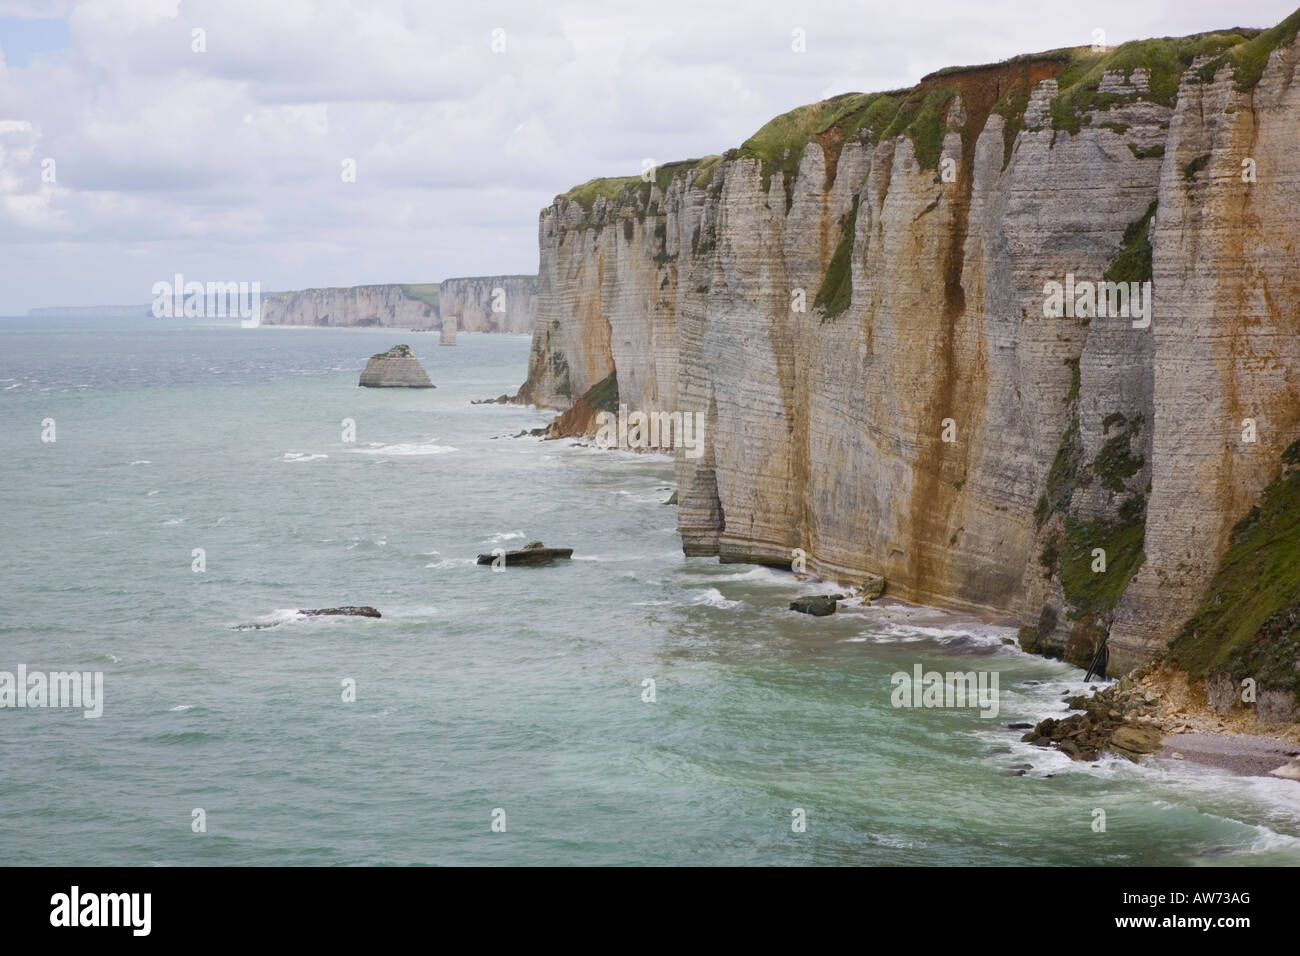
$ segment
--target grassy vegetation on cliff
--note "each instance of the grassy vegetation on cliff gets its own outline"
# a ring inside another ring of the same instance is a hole
[[[1171,645],[1170,659],[1195,679],[1226,670],[1235,681],[1252,676],[1261,689],[1300,691],[1300,569],[1300,442],[1294,443],[1282,456],[1286,471],[1264,491],[1261,502],[1234,527],[1227,552],[1223,556],[1203,602]]]
[[[1073,50],[1070,64],[1058,78],[1059,95],[1050,108],[1055,129],[1078,133],[1087,113],[1139,98],[1173,107],[1181,77],[1197,57],[1223,54],[1259,35],[1257,30],[1234,28],[1223,33],[1206,33],[1176,38],[1161,38],[1132,41],[1109,51],[1093,52],[1086,47]],[[1129,76],[1134,69],[1145,69],[1148,74],[1149,93],[1139,94],[1099,93],[1099,89],[1104,73],[1117,71]]]
[[[590,212],[597,198],[603,197],[610,202],[616,200],[625,187],[635,189],[643,182],[639,176],[630,177],[615,177],[597,178],[572,188],[567,192],[557,196],[555,200],[566,202],[570,201],[577,202],[586,212]]]
[[[1120,254],[1112,262],[1102,277],[1106,280],[1114,282],[1142,282],[1152,279],[1152,257],[1153,251],[1150,239],[1150,229],[1157,207],[1157,201],[1153,200],[1142,217],[1127,226],[1123,235]]]
[[[400,286],[407,296],[424,302],[437,311],[439,304],[439,283],[429,283],[425,284],[408,284]]]
[[[859,205],[859,197],[855,195],[849,212],[843,217],[841,238],[832,256],[824,279],[814,300],[814,307],[825,307],[827,316],[832,317],[842,313],[851,305],[852,289],[851,259],[856,231],[856,222]]]
[[[1279,47],[1291,44],[1300,30],[1300,9],[1274,27],[1264,31],[1236,31],[1251,36],[1245,42],[1235,45],[1227,52],[1204,65],[1199,72],[1200,79],[1209,82],[1223,65],[1230,65],[1233,69],[1236,86],[1241,91],[1246,92],[1257,84],[1273,51]]]

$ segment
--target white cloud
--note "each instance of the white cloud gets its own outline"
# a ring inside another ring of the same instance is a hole
[[[534,270],[537,213],[555,194],[596,175],[635,175],[644,156],[663,161],[718,152],[737,145],[772,116],[837,92],[905,87],[932,69],[1090,41],[1093,27],[1106,29],[1109,42],[1210,29],[1244,19],[1270,26],[1291,12],[1286,3],[1260,2],[1250,18],[1208,0],[1140,6],[1125,2],[1023,4],[998,0],[973,8],[964,3],[722,2],[663,0],[657,4],[531,0],[453,4],[395,0],[0,0],[0,16],[65,17],[72,49],[20,68],[0,57],[0,314],[42,305],[148,301],[152,282],[178,272],[260,280],[264,289],[391,281],[430,281],[450,275]],[[57,160],[57,183],[41,182],[43,158]],[[341,182],[340,163],[356,160],[357,183]],[[794,28],[806,30],[807,53],[790,51]],[[506,52],[492,53],[492,30],[505,30]],[[192,52],[194,29],[205,30],[206,53]]]

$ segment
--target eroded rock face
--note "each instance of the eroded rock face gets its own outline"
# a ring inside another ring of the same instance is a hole
[[[456,319],[455,330],[465,332],[489,332],[528,333],[533,331],[537,312],[537,276],[495,276],[445,279],[439,286],[439,311],[446,322]]]
[[[342,607],[318,609],[303,609],[298,612],[306,616],[356,616],[376,618],[382,618],[381,614],[376,608],[369,606],[342,606]]]
[[[677,454],[678,524],[685,553],[779,565],[803,548],[809,572],[846,584],[879,574],[902,599],[1011,615],[1027,623],[1025,644],[1087,665],[1106,634],[1114,674],[1158,653],[1195,606],[1225,547],[1228,531],[1277,471],[1278,451],[1300,436],[1300,229],[1300,93],[1295,42],[1274,50],[1257,84],[1239,90],[1230,65],[1203,79],[1199,58],[1163,102],[1144,71],[1107,71],[1101,108],[1081,110],[1075,127],[1055,116],[1060,63],[1030,61],[940,74],[921,82],[918,97],[949,90],[933,142],[879,133],[890,122],[833,125],[771,161],[747,147],[590,197],[561,197],[541,213],[538,314],[523,400],[566,410],[614,372],[621,402],[633,409],[703,413],[709,438],[699,458]],[[1149,326],[1140,317],[1045,317],[1045,282],[1095,281],[1150,268],[1155,301]],[[1257,444],[1238,440],[1247,416],[1259,423]],[[1018,111],[996,98],[1017,87],[1025,92]],[[1242,182],[1242,159],[1256,162],[1257,182]],[[1092,571],[1094,547],[1106,551],[1106,571]]]
[[[435,387],[423,367],[415,357],[409,345],[396,345],[386,353],[379,353],[371,357],[361,375],[359,385],[365,387],[385,387],[430,388]]]
[[[505,566],[540,566],[563,560],[571,560],[573,548],[548,548],[541,542],[529,542],[522,549],[506,551],[501,556]],[[493,564],[498,556],[494,554],[479,554],[475,563],[481,565]]]
[[[408,329],[436,328],[438,324],[437,312],[430,304],[408,294],[401,285],[374,285],[346,288],[311,289],[265,296],[262,300],[261,323],[265,325],[294,325],[336,327],[364,327],[369,326]]]

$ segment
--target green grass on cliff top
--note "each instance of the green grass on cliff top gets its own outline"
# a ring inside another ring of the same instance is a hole
[[[1228,31],[1198,34],[1179,38],[1159,38],[1128,42],[1108,52],[1093,54],[1083,47],[1058,77],[1059,94],[1052,104],[1051,111],[1054,128],[1076,134],[1081,128],[1084,116],[1094,110],[1103,110],[1130,99],[1126,94],[1099,93],[1098,89],[1105,73],[1115,71],[1128,75],[1135,69],[1147,70],[1149,91],[1139,97],[1169,107],[1174,104],[1182,75],[1199,56],[1216,56],[1244,44],[1262,33],[1258,30],[1234,28]]]
[[[609,202],[616,200],[625,188],[635,189],[642,181],[640,176],[631,176],[627,177],[607,177],[592,179],[556,197],[556,202],[578,202],[586,212],[590,210],[598,198],[603,197]]]
[[[1248,89],[1257,82],[1273,49],[1293,42],[1300,29],[1299,9],[1272,29],[1237,28],[1173,38],[1158,38],[1128,42],[1112,49],[1094,52],[1088,45],[1017,56],[1004,61],[1004,66],[1049,61],[1060,62],[1059,93],[1051,108],[1054,128],[1077,133],[1087,113],[1129,100],[1129,96],[1096,92],[1106,71],[1148,70],[1150,91],[1141,97],[1171,107],[1182,76],[1198,56],[1215,57],[1198,72],[1204,80],[1225,63],[1234,67],[1238,89]],[[946,127],[942,119],[955,88],[946,82],[977,67],[949,67],[928,75],[916,87],[879,93],[844,93],[820,102],[797,107],[770,120],[725,158],[750,157],[760,160],[765,190],[774,174],[780,172],[788,191],[808,142],[824,136],[829,149],[836,151],[841,143],[858,140],[875,142],[904,134],[913,140],[922,168],[936,167]],[[577,201],[587,210],[600,194],[613,202],[625,186],[636,187],[642,180],[636,176],[593,179],[556,198]],[[719,160],[715,157],[662,165],[655,175],[662,190],[678,171],[693,170],[698,185],[706,184]],[[1013,87],[994,109],[1005,117],[1010,131],[1018,130],[1028,98],[1026,90]]]
[[[400,286],[407,296],[424,302],[436,310],[439,305],[439,283],[427,283],[425,284],[407,284]]]

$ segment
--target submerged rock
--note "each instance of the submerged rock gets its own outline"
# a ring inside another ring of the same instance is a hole
[[[843,598],[843,594],[833,594],[808,597],[792,601],[789,606],[791,610],[815,616],[825,616],[835,613],[837,606],[837,601]]]
[[[423,367],[415,357],[409,345],[399,344],[385,353],[379,353],[371,357],[361,375],[359,385],[363,387],[386,387],[431,388],[435,387]]]
[[[548,548],[539,541],[526,544],[522,549],[504,552],[504,565],[509,566],[535,566],[547,564],[557,560],[569,560],[573,553],[573,548]],[[497,556],[490,554],[478,554],[476,563],[480,565],[491,565]]]
[[[356,616],[376,618],[382,618],[381,614],[376,608],[368,606],[342,606],[334,608],[312,609],[300,609],[298,613],[308,616]]]

